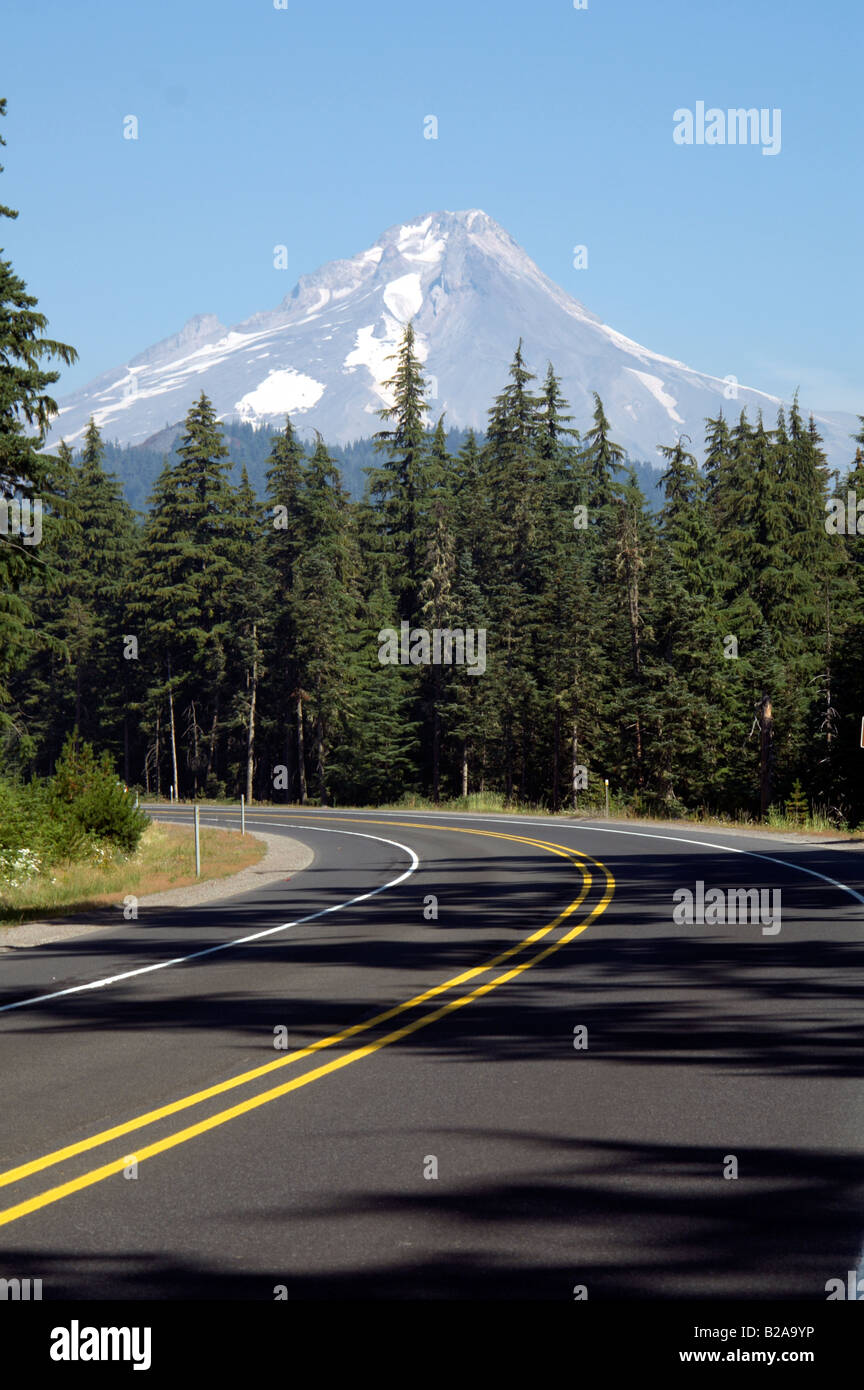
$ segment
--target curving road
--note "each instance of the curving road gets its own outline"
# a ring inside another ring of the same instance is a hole
[[[312,866],[272,888],[197,909],[142,911],[139,920],[75,940],[0,955],[0,1275],[43,1279],[44,1298],[501,1298],[570,1300],[583,1289],[589,1298],[825,1298],[825,1283],[857,1267],[864,1242],[864,1114],[860,1001],[864,974],[864,857],[857,852],[741,835],[506,816],[265,809],[248,819],[311,845]],[[673,894],[707,888],[781,890],[782,928],[674,922]],[[204,823],[237,824],[237,814],[202,811]]]

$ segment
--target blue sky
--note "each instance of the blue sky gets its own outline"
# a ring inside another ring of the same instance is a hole
[[[4,13],[6,122],[0,200],[20,209],[18,223],[0,225],[3,244],[59,336],[79,348],[81,362],[62,376],[59,395],[177,330],[193,313],[214,312],[227,325],[278,303],[302,273],[367,247],[389,226],[432,210],[481,207],[508,229],[546,273],[618,330],[689,365],[788,397],[795,386],[819,409],[864,411],[861,254],[864,206],[860,0],[589,0],[585,11],[568,0],[422,0],[288,1],[285,10],[266,0],[147,0],[147,4],[10,0]],[[782,109],[782,150],[775,158],[754,147],[680,147],[671,139],[675,109],[714,106]],[[139,140],[123,140],[123,117],[139,117]],[[273,269],[275,244],[288,245],[289,269]],[[588,246],[588,269],[573,269],[573,246]],[[423,118],[438,116],[439,139],[423,139]]]

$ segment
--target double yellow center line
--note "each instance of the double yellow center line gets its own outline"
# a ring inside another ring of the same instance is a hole
[[[133,1158],[139,1163],[176,1147],[362,1059],[434,1023],[458,1009],[472,1003],[546,959],[583,932],[608,907],[616,888],[613,876],[603,864],[565,846],[510,833],[435,825],[434,829],[503,839],[543,849],[566,859],[582,874],[580,894],[551,922],[493,958],[372,1017],[268,1063],[191,1094],[0,1174],[0,1187],[18,1183],[34,1175],[258,1079],[382,1025],[510,961],[567,922],[584,903],[593,882],[588,863],[602,870],[607,881],[603,895],[588,915],[541,950],[469,991],[349,1052],[138,1149],[0,1211],[0,1225],[8,1224],[122,1172]],[[328,822],[336,820],[430,830],[430,825],[327,816]]]

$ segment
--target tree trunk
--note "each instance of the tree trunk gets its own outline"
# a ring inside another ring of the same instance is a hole
[[[300,799],[301,805],[307,805],[307,791],[305,766],[303,711],[303,694],[297,693],[297,740]]]
[[[461,791],[462,797],[468,799],[469,775],[468,740],[464,738],[462,750],[461,785]]]
[[[760,802],[762,819],[766,818],[772,799],[773,765],[773,708],[770,695],[765,693],[758,707],[761,736],[760,741]]]
[[[215,780],[216,774],[216,749],[218,728],[219,706],[219,698],[217,694],[210,732],[208,751],[207,776],[207,782],[212,776]]]
[[[174,794],[175,799],[179,799],[179,783],[176,744],[176,734],[173,695],[173,691],[169,685],[169,708],[170,742],[172,762]],[[170,681],[170,668],[169,670],[169,683]]]
[[[553,810],[557,812],[560,808],[559,773],[560,745],[560,725],[561,721],[560,706],[556,699],[554,720],[553,739],[552,793]]]
[[[291,726],[290,705],[284,709],[285,764],[286,772],[286,801],[293,802],[295,794],[295,777],[294,773],[295,753],[293,733]]]
[[[161,722],[161,712],[157,708],[156,721],[156,730],[155,737],[156,751],[155,755],[156,761],[156,794],[157,798],[161,798],[161,746],[160,742]]]
[[[826,586],[826,720],[826,738],[828,750],[826,760],[830,768],[832,747],[834,716],[831,700],[832,668],[832,641],[830,591]]]
[[[505,799],[508,804],[512,801],[513,789],[513,749],[511,711],[508,691],[506,696],[507,704],[504,720],[505,778]],[[509,683],[511,668],[511,636],[508,631],[508,641],[505,680]]]
[[[197,722],[197,713],[194,699],[190,702],[191,716],[192,747],[193,793],[193,799],[197,798],[199,787],[199,728]]]
[[[328,800],[326,782],[326,754],[323,723],[319,712],[316,718],[316,748],[317,778],[319,786],[319,799],[321,806],[327,806]]]
[[[628,587],[628,592],[631,632],[631,640],[634,678],[638,686],[641,676],[641,638],[639,608],[639,589],[635,566],[631,581]],[[637,776],[638,786],[644,783],[642,738],[640,718],[637,712],[635,721]]]
[[[433,727],[432,750],[433,771],[432,783],[433,803],[437,805],[440,799],[440,760],[441,726],[440,714],[438,706],[437,691],[433,698]]]
[[[579,765],[578,742],[578,720],[574,717],[572,725],[572,807],[575,813],[578,809],[578,805],[577,770]]]
[[[255,718],[257,687],[257,649],[256,654],[253,658],[248,726],[247,731],[246,788],[246,801],[248,805],[252,805],[253,795],[253,778],[255,734]],[[253,647],[254,649],[257,634],[256,625],[253,624]]]

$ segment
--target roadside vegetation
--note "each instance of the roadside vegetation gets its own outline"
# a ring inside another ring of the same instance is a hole
[[[660,810],[648,800],[610,788],[608,818],[613,820],[652,821],[662,824],[672,821],[682,826],[709,827],[818,834],[853,834],[857,826],[825,806],[810,806],[798,783],[788,799],[773,804],[764,820],[747,812],[730,813],[710,806],[690,808],[678,804]],[[589,789],[579,795],[576,810],[570,806],[556,810],[548,803],[510,799],[495,791],[486,791],[434,801],[431,797],[412,792],[374,806],[348,802],[331,804],[329,810],[347,812],[352,810],[440,812],[474,814],[514,814],[547,818],[599,820],[607,818],[605,787],[589,779]],[[304,804],[257,800],[247,811],[278,810],[283,812],[320,808],[321,801],[310,796]],[[234,812],[239,826],[240,810],[238,801],[230,798],[200,798],[194,804]],[[142,804],[156,803],[156,797],[142,798]],[[180,811],[191,803],[177,803]]]
[[[13,886],[7,879],[0,884],[0,940],[4,927],[42,918],[74,914],[111,905],[122,907],[127,896],[143,897],[149,894],[232,875],[260,861],[267,849],[263,840],[220,829],[201,828],[201,879],[195,879],[193,835],[191,828],[151,823],[143,833],[136,852],[128,856],[119,853],[100,862],[65,861],[57,863],[47,872],[21,879]]]
[[[779,802],[770,808],[765,820],[745,812],[732,814],[708,807],[688,808],[682,806],[660,809],[636,796],[610,791],[608,815],[610,819],[657,821],[663,823],[672,820],[685,824],[738,828],[767,829],[771,831],[817,833],[852,833],[856,827],[828,809],[817,805],[811,808],[799,787],[785,802]],[[593,788],[579,797],[577,809],[567,808],[557,812],[547,804],[510,802],[498,792],[486,792],[435,802],[427,797],[410,794],[377,809],[488,813],[515,813],[528,816],[588,819],[607,819],[607,813],[604,789]]]
[[[27,781],[0,779],[0,926],[62,911],[76,911],[117,901],[118,894],[139,896],[195,882],[191,828],[154,824],[135,804],[135,795],[118,782],[109,755],[97,757],[90,745],[68,738],[52,778]],[[236,872],[258,861],[266,851],[263,841],[208,827],[201,833],[201,878],[217,878]]]
[[[108,753],[97,757],[92,747],[71,735],[66,739],[52,777],[28,780],[0,779],[0,893],[7,888],[17,888],[62,862],[94,866],[109,862],[119,854],[133,854],[149,820],[135,804],[135,796],[118,780]]]

